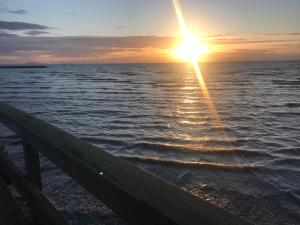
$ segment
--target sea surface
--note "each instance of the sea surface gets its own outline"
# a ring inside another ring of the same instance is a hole
[[[209,93],[221,122],[216,128],[216,119],[208,108],[208,98],[204,96],[192,67],[187,64],[134,64],[104,65],[51,65],[45,69],[0,69],[0,100],[26,111],[89,142],[114,155],[122,158],[210,202],[260,225],[292,225],[300,224],[300,62],[250,62],[248,63],[205,63],[199,64]],[[43,158],[42,165],[44,189],[51,200],[66,216],[74,224],[126,224],[121,219],[87,193],[52,164]],[[4,144],[11,157],[21,166],[23,161],[20,138],[1,126],[0,144]]]

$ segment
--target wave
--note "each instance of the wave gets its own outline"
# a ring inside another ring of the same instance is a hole
[[[108,144],[118,146],[122,146],[126,145],[126,142],[125,142],[121,140],[112,139],[106,138],[98,138],[86,137],[82,137],[81,139],[91,143],[94,144]]]
[[[285,106],[287,106],[289,108],[293,108],[300,107],[300,103],[286,103]]]
[[[300,156],[300,147],[293,147],[291,148],[282,148],[277,150],[276,152],[278,153],[289,154],[297,156]]]
[[[273,116],[283,117],[298,116],[300,116],[300,112],[272,112],[269,114],[275,115]]]
[[[36,70],[32,71],[23,71],[20,73],[27,74],[33,74],[40,73],[40,71]]]
[[[139,74],[135,72],[125,71],[123,72],[118,73],[122,75],[134,76],[139,75]]]
[[[253,72],[247,73],[247,75],[258,76],[264,76],[262,77],[269,76],[273,76],[278,74],[279,73],[274,71],[267,72],[269,71],[257,71],[257,72],[255,71]]]
[[[172,159],[172,160],[167,159],[163,159],[155,157],[134,156],[122,155],[115,155],[123,159],[131,162],[144,163],[154,165],[166,166],[171,167],[188,169],[199,170],[205,170],[226,171],[240,173],[246,173],[248,174],[253,173],[284,174],[292,172],[292,173],[296,174],[296,173],[300,175],[300,171],[298,169],[288,168],[277,168],[258,165],[242,164],[226,164],[206,162],[187,161],[179,160]]]
[[[290,167],[291,166],[296,167],[300,169],[300,158],[282,158],[280,159],[276,159],[271,162],[272,165],[281,166],[286,166]]]
[[[273,80],[271,81],[275,84],[282,85],[296,85],[296,86],[300,85],[300,81],[298,80]]]
[[[180,167],[198,169],[210,169],[229,170],[242,171],[247,168],[253,167],[251,166],[230,165],[228,165],[215,163],[203,162],[197,162],[178,160],[172,160],[162,159],[155,157],[132,156],[119,155],[116,155],[121,158],[129,161],[142,162],[146,163],[164,165],[176,167]]]
[[[199,143],[197,147],[197,145],[187,145],[181,144],[183,145],[177,144],[161,144],[153,143],[141,142],[143,143],[139,143],[128,146],[128,149],[139,149],[156,151],[161,153],[176,152],[174,153],[182,152],[196,154],[223,155],[221,156],[229,155],[242,156],[263,157],[274,157],[270,154],[265,152],[259,151],[244,150],[238,149],[208,149],[204,147]]]

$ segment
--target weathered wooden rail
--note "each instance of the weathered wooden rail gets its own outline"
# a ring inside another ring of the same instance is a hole
[[[126,220],[129,224],[136,225],[248,225],[252,224],[186,192],[171,184],[148,173],[100,149],[29,114],[19,110],[5,103],[0,102],[0,121],[14,132],[20,135],[23,140],[26,176],[22,175],[4,153],[0,153],[0,164],[4,165],[2,170],[12,181],[30,204],[39,224],[53,224],[57,225],[68,224],[42,194],[41,190],[42,186],[39,161],[39,152],[45,156],[101,201]]]

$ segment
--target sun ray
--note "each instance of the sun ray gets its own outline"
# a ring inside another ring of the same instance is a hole
[[[196,50],[195,48],[193,51],[189,51],[194,47],[192,46],[188,46],[190,49],[187,49],[187,52],[182,55],[191,53],[192,54],[191,56],[186,58],[192,63],[192,64],[196,74],[197,78],[202,94],[206,101],[207,107],[210,114],[214,121],[215,125],[216,128],[220,129],[224,132],[225,132],[223,123],[221,121],[218,113],[210,96],[204,80],[197,60],[199,58],[196,52],[198,50],[196,45],[195,44]],[[176,14],[182,36],[184,40],[182,41],[184,42],[193,44],[192,39],[193,41],[192,36],[189,32],[186,26],[185,20],[184,18],[179,0],[172,0],[173,2],[174,9]]]

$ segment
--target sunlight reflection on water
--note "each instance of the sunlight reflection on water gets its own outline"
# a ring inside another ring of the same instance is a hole
[[[264,217],[250,211],[256,222],[271,221],[293,223],[299,215],[299,204],[294,196],[299,195],[300,169],[299,140],[300,116],[300,67],[299,63],[285,62],[271,63],[209,63],[201,65],[209,92],[224,124],[228,139],[224,139],[221,130],[215,127],[207,110],[206,101],[201,94],[193,69],[187,65],[174,64],[132,65],[69,65],[65,67],[53,65],[46,69],[0,70],[0,99],[6,101],[78,136],[155,174],[195,193],[200,192],[213,201],[219,198],[221,203],[227,202],[233,210],[242,215],[249,217],[249,204],[258,212],[264,212]],[[2,142],[11,143],[11,148],[15,147],[16,136],[1,137]],[[294,216],[286,217],[286,211]]]

